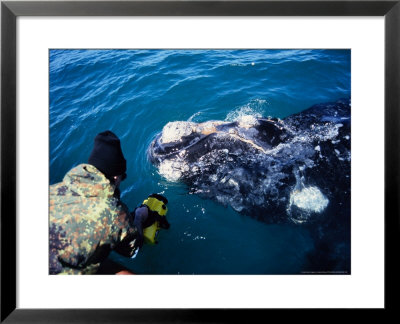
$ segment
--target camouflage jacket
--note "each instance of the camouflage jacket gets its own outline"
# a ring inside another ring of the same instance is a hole
[[[129,246],[136,236],[136,229],[133,225],[129,211],[125,205],[114,195],[115,188],[105,176],[93,166],[88,164],[81,164],[68,172],[61,183],[50,186],[49,212],[50,216],[49,229],[49,274],[88,274],[95,273],[103,261],[113,249],[126,256],[131,256],[133,251]]]

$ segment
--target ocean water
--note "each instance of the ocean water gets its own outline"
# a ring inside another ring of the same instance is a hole
[[[146,152],[150,143],[168,122],[175,121],[203,122],[210,120],[233,121],[246,115],[284,118],[319,103],[329,102],[351,97],[351,50],[49,50],[49,80],[50,184],[59,182],[72,167],[88,160],[96,133],[109,129],[119,136],[127,163],[127,178],[121,185],[122,199],[132,210],[153,192],[162,193],[169,199],[167,218],[171,225],[170,230],[160,230],[158,245],[145,245],[135,259],[126,259],[114,253],[110,256],[137,274],[299,274],[316,262],[311,257],[319,254],[309,227],[293,224],[266,224],[238,213],[229,207],[190,194],[183,183],[167,181],[148,160]],[[330,270],[341,270],[331,263]],[[349,255],[342,256],[346,264]]]

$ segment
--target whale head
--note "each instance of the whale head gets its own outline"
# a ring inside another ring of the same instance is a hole
[[[334,104],[318,105],[282,120],[275,118],[256,118],[252,116],[245,116],[233,122],[221,121],[210,121],[199,123],[188,121],[175,121],[167,123],[151,143],[148,150],[149,159],[158,169],[159,174],[170,181],[179,181],[186,184],[189,192],[231,207],[238,212],[249,215],[266,222],[275,222],[290,221],[296,223],[305,223],[318,219],[320,214],[328,207],[330,198],[341,193],[337,191],[338,182],[349,187],[350,159],[350,115],[349,103],[338,103]]]

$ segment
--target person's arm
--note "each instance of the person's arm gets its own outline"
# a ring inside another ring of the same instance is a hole
[[[114,249],[118,253],[127,257],[132,257],[136,251],[137,248],[142,248],[144,240],[143,234],[143,230],[146,226],[146,222],[148,219],[148,211],[147,207],[140,207],[136,208],[134,212],[130,213],[132,220],[131,224],[133,224],[134,229],[131,233],[126,235],[126,236],[122,241],[118,243]]]
[[[148,219],[149,214],[148,209],[148,208],[144,206],[137,208],[134,212],[136,213],[132,216],[134,216],[134,220],[133,222],[138,232],[139,242],[138,242],[140,246],[138,247],[141,247],[143,243],[143,230],[145,226],[146,228],[145,224]]]

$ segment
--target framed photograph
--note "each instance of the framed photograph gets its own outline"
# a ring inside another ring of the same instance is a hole
[[[232,320],[251,311],[263,313],[270,309],[394,309],[393,293],[398,280],[394,273],[394,256],[398,254],[398,200],[400,5],[398,1],[91,1],[58,1],[36,2],[4,1],[1,5],[1,160],[1,319],[11,323],[35,321],[101,322]],[[93,216],[95,196],[107,205],[97,223]],[[107,224],[107,216],[115,212],[118,216],[113,224]],[[62,276],[54,274],[96,274],[104,275]],[[74,240],[64,240],[66,234]]]

